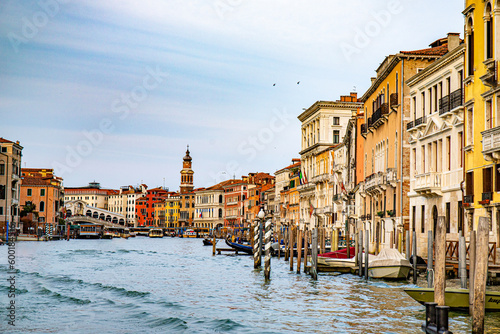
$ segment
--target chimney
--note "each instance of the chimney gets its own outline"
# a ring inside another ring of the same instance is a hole
[[[448,33],[448,51],[451,51],[458,47],[460,43],[460,34],[458,33]]]
[[[358,101],[357,100],[357,93],[355,92],[351,92],[350,95],[353,99],[354,102]]]
[[[376,77],[371,77],[371,81],[372,85],[376,80]]]

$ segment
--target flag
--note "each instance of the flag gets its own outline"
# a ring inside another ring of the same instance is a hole
[[[310,210],[309,208],[310,218],[314,212],[315,209],[310,201],[309,200]]]
[[[308,183],[307,176],[306,178],[305,172],[302,172],[302,169],[299,173],[299,179],[300,185],[303,185]]]

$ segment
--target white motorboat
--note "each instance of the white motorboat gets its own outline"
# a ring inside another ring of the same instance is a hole
[[[377,278],[390,279],[407,279],[410,271],[412,267],[409,261],[396,249],[384,248],[378,255],[370,257],[369,262],[368,271],[369,277]]]

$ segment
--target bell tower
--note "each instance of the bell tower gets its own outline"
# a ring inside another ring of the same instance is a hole
[[[183,194],[188,193],[192,191],[194,187],[193,184],[193,177],[194,171],[190,168],[192,168],[192,159],[190,155],[189,146],[188,144],[185,157],[183,159],[183,169],[180,171],[181,175],[180,193]]]

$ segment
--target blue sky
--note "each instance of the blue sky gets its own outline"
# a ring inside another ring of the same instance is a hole
[[[296,117],[317,100],[335,100],[355,89],[361,96],[386,55],[403,50],[421,49],[450,32],[460,32],[463,38],[463,1],[356,0],[352,1],[323,0],[303,1],[196,0],[92,1],[51,0],[25,1],[4,0],[0,4],[0,136],[14,141],[18,139],[23,147],[23,167],[48,167],[64,178],[64,186],[80,186],[94,180],[109,188],[146,183],[151,187],[165,185],[172,190],[178,190],[183,157],[188,143],[192,154],[196,188],[210,186],[227,178],[260,171],[272,173],[290,163],[300,150],[300,123]]]

